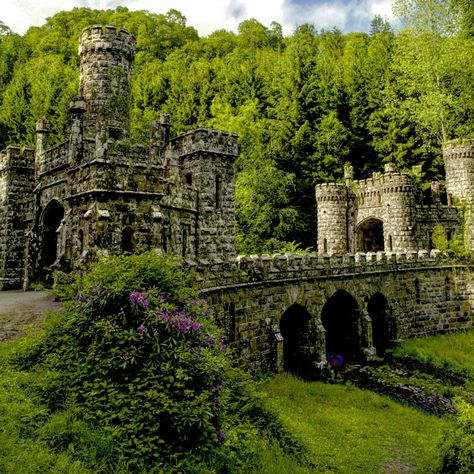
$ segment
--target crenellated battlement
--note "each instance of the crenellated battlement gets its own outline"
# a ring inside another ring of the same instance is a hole
[[[237,135],[234,133],[211,129],[203,128],[199,128],[178,136],[170,141],[171,149],[178,152],[179,156],[187,155],[199,152],[208,152],[222,154],[232,156],[237,156],[238,152]]]
[[[135,51],[135,40],[134,36],[124,29],[109,25],[105,26],[101,25],[94,25],[84,29],[81,34],[79,50],[79,54],[89,53],[93,53],[107,50],[126,55],[130,61],[133,59]]]
[[[316,202],[335,201],[347,201],[348,198],[349,190],[345,184],[339,183],[322,183],[316,185]]]
[[[13,145],[9,145],[6,149],[0,152],[0,171],[12,168],[32,168],[34,161],[34,149],[30,148],[25,148]]]
[[[439,267],[441,263],[441,252],[437,250],[427,251],[418,251],[392,252],[358,252],[354,254],[337,255],[319,254],[310,253],[306,254],[287,254],[238,256],[234,259],[225,261],[219,260],[207,260],[189,261],[185,262],[195,271],[201,288],[209,289],[224,286],[243,285],[257,282],[291,280],[300,281],[331,277],[336,275],[362,275],[375,272],[384,272],[399,271],[418,268]]]

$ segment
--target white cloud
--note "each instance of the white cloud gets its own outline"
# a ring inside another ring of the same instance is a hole
[[[46,18],[62,10],[69,10],[76,6],[83,6],[96,9],[113,8],[118,5],[125,5],[131,10],[141,9],[156,13],[164,13],[173,8],[183,13],[186,17],[189,25],[195,27],[201,35],[206,35],[218,29],[237,30],[238,24],[246,19],[255,18],[267,27],[273,20],[283,25],[285,34],[290,34],[295,26],[307,22],[315,24],[317,28],[330,28],[337,26],[345,31],[368,29],[371,20],[376,13],[391,20],[391,0],[199,0],[64,0],[60,1],[42,0],[2,0],[2,7],[0,11],[0,19],[16,32],[23,34],[29,26],[39,26],[45,23]]]

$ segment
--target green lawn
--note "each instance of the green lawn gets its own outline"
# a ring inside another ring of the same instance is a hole
[[[469,331],[465,332],[461,332],[422,338],[410,339],[402,342],[394,351],[394,356],[399,357],[408,356],[421,362],[464,375],[473,380],[474,380],[474,331]]]
[[[270,408],[278,413],[285,427],[308,448],[311,457],[317,465],[317,469],[302,469],[295,472],[344,473],[429,472],[436,463],[439,444],[450,422],[427,415],[415,409],[397,404],[388,398],[347,385],[337,384],[325,384],[321,382],[305,382],[291,376],[278,376],[264,383],[261,388],[267,397],[266,402]],[[280,458],[272,466],[268,466],[268,472],[281,473],[292,472]]]

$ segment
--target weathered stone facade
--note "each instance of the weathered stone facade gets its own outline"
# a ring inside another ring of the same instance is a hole
[[[353,180],[351,171],[346,169],[346,183],[324,183],[316,186],[318,230],[318,251],[322,253],[339,254],[373,251],[406,251],[432,248],[431,236],[436,225],[440,224],[444,227],[447,238],[455,235],[459,222],[458,211],[451,201],[451,197],[473,200],[474,192],[474,144],[460,146],[452,144],[445,149],[447,194],[441,192],[440,182],[432,182],[428,199],[423,202],[415,191],[414,178],[406,173],[395,172],[387,165],[384,173],[375,173],[371,178],[363,180]],[[463,160],[452,160],[459,154],[463,156]],[[459,153],[458,148],[470,150]]]
[[[234,162],[238,154],[236,134],[201,128],[171,139],[169,135],[170,117],[164,114],[150,126],[150,142],[146,145],[131,145],[128,139],[130,79],[136,41],[126,30],[110,26],[93,26],[83,31],[80,43],[80,73],[79,96],[71,102],[71,131],[69,140],[45,150],[49,125],[45,119],[37,122],[35,151],[9,147],[0,157],[0,289],[26,286],[32,281],[46,278],[51,267],[69,269],[97,254],[119,253],[140,248],[156,248],[188,258],[228,258],[235,255],[234,233]]]
[[[228,338],[242,364],[248,368],[313,372],[318,363],[325,360],[327,354],[335,351],[343,355],[346,360],[369,359],[384,352],[393,342],[411,337],[469,329],[473,328],[474,286],[471,268],[445,264],[440,260],[438,251],[411,251],[400,253],[358,253],[354,255],[286,255],[243,257],[228,262],[200,264],[196,266],[197,277],[200,281],[202,295],[218,308],[222,326],[226,328]]]

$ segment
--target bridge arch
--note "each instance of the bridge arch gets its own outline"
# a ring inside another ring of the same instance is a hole
[[[285,371],[301,375],[304,375],[308,370],[307,350],[308,336],[310,329],[310,325],[311,317],[307,309],[295,302],[284,312],[280,320],[280,333],[283,339],[283,349],[282,354],[283,358],[282,365]]]
[[[358,224],[357,229],[357,251],[369,252],[383,251],[384,249],[383,221],[374,217],[369,217]]]
[[[390,346],[392,341],[396,339],[396,330],[393,318],[392,317],[390,307],[386,298],[382,293],[376,292],[369,300],[367,306],[367,310],[372,323],[372,331],[373,345],[376,349],[378,356],[383,356],[385,352]]]
[[[326,355],[335,352],[342,355],[347,361],[356,358],[360,350],[360,313],[357,301],[351,294],[344,290],[338,290],[327,300],[323,307],[321,315],[322,323],[326,332]]]

